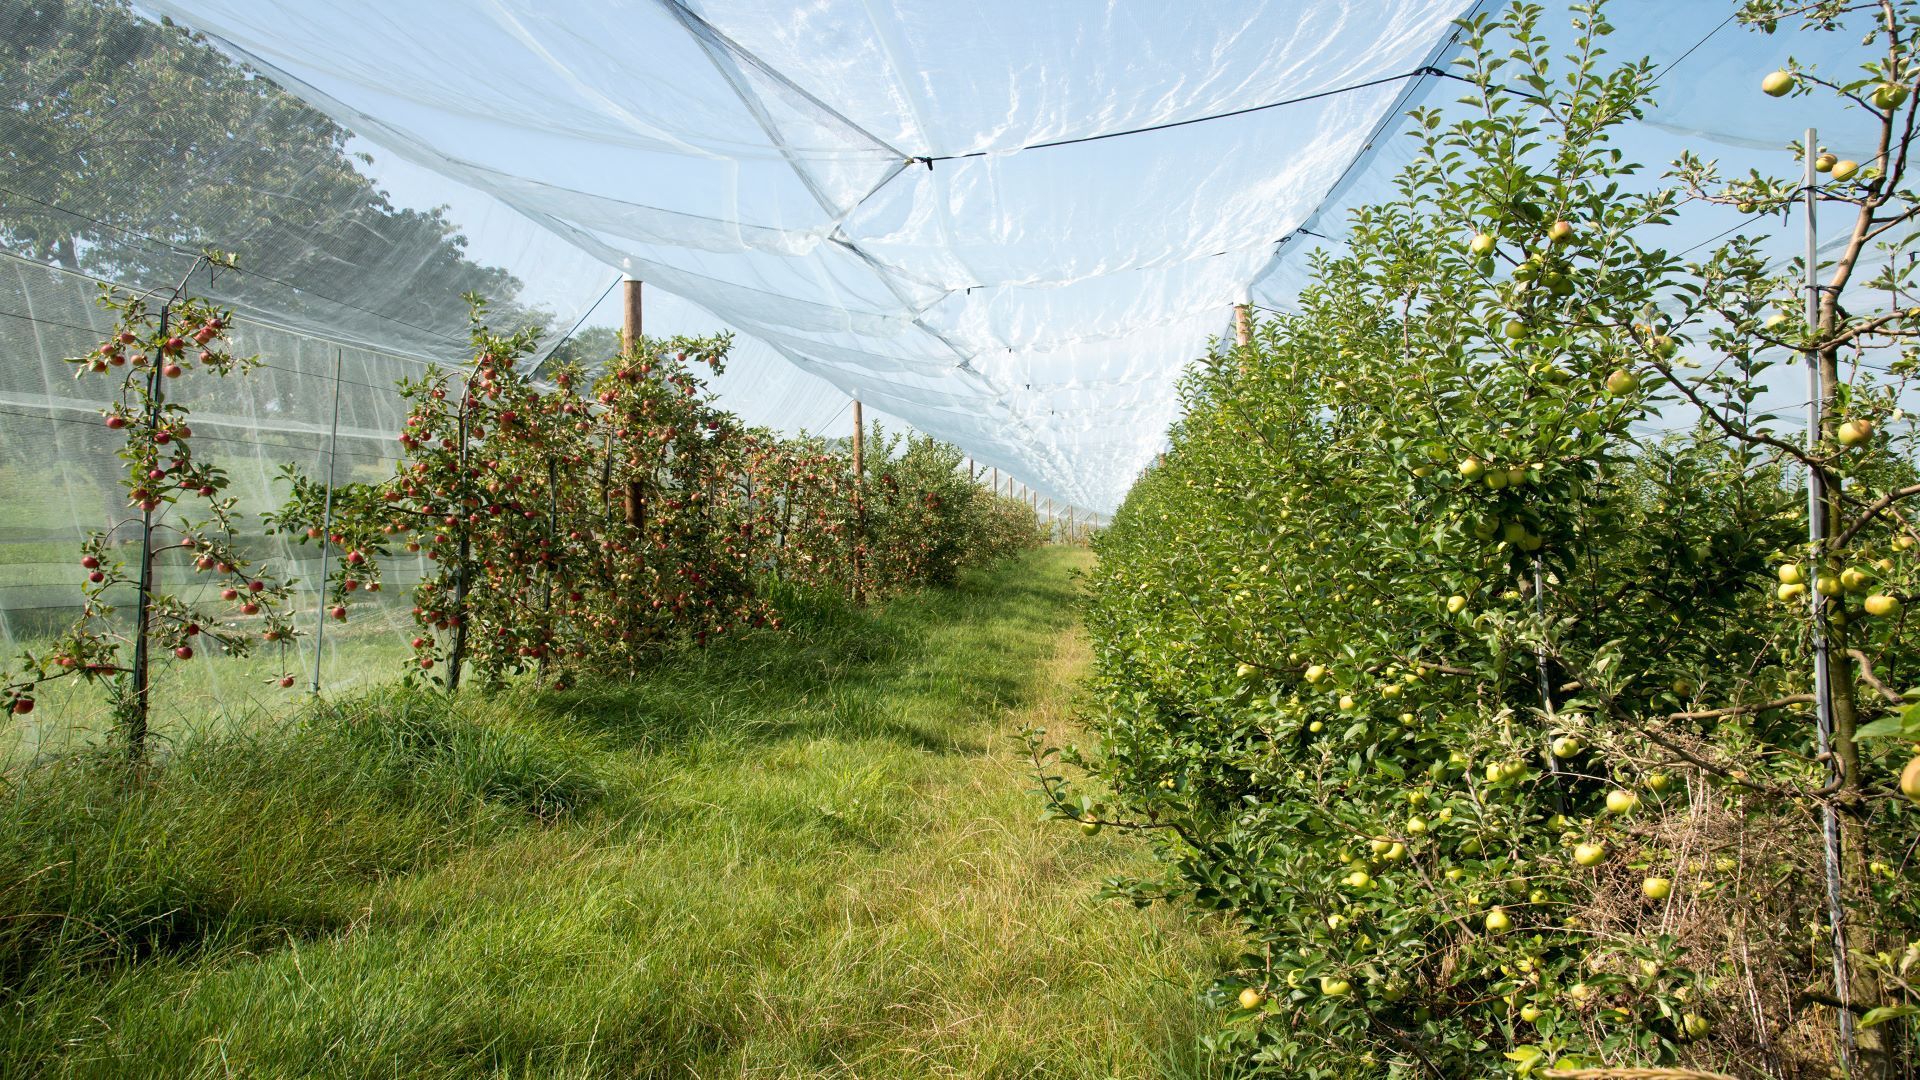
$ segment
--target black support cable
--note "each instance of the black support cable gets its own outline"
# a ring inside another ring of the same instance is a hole
[[[1442,75],[1447,74],[1429,65],[1411,71],[1382,77],[1255,106],[1137,128],[1026,145],[1005,150],[982,150],[958,154],[921,156],[908,159],[909,163],[922,163],[930,166],[935,162],[979,158],[1039,149],[1054,148],[1164,130],[1246,115],[1345,94],[1431,74]]]

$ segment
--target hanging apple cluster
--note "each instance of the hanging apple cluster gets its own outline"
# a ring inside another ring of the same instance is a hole
[[[1102,539],[1089,616],[1102,702],[1096,751],[1034,749],[1051,812],[1090,831],[1120,825],[1165,838],[1166,877],[1117,886],[1139,902],[1179,895],[1246,928],[1247,956],[1212,992],[1227,1021],[1219,1041],[1275,1075],[1448,1076],[1682,1065],[1745,1075],[1825,1075],[1842,1053],[1835,1008],[1850,1012],[1853,1076],[1905,1076],[1920,1007],[1920,875],[1910,854],[1920,793],[1920,709],[1911,703],[1920,643],[1903,614],[1920,578],[1905,501],[1920,495],[1914,424],[1901,410],[1920,313],[1896,301],[1913,283],[1901,240],[1852,281],[1845,252],[1828,267],[1820,318],[1806,319],[1800,269],[1777,270],[1760,240],[1734,236],[1689,262],[1661,246],[1683,201],[1779,213],[1805,195],[1792,181],[1717,181],[1709,164],[1683,158],[1666,182],[1637,181],[1607,139],[1651,94],[1654,65],[1603,63],[1604,16],[1583,4],[1570,57],[1543,41],[1535,6],[1467,22],[1465,72],[1477,88],[1465,114],[1414,113],[1415,153],[1392,200],[1357,212],[1347,251],[1320,256],[1295,312],[1262,324],[1249,347],[1221,347],[1185,384],[1187,411],[1164,462],[1138,484]],[[1834,90],[1877,111],[1891,149],[1845,170],[1830,162],[1815,196],[1888,243],[1917,205],[1904,184],[1917,13],[1873,5],[1861,77],[1832,83],[1796,66],[1767,92]],[[1812,440],[1760,404],[1771,387],[1804,387],[1809,361],[1822,381],[1823,424]],[[1822,735],[1814,695],[1814,626],[1829,645],[1834,723]],[[1808,541],[1808,471],[1823,477],[1825,540]],[[1749,5],[1746,20],[1763,25],[1778,5]]]

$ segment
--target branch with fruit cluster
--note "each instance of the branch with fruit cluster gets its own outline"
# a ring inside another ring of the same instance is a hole
[[[256,641],[287,642],[293,638],[292,622],[281,610],[293,582],[262,575],[234,538],[227,472],[195,454],[189,407],[166,394],[172,383],[197,373],[222,377],[245,373],[257,363],[255,357],[235,355],[230,347],[231,312],[184,293],[184,288],[162,299],[103,287],[99,302],[116,316],[113,334],[89,355],[68,359],[78,379],[107,376],[120,379],[114,400],[102,413],[102,424],[125,439],[117,453],[126,466],[121,482],[129,508],[141,515],[88,535],[80,554],[82,614],[60,638],[38,651],[23,652],[14,666],[0,675],[0,706],[20,716],[31,712],[42,686],[73,676],[89,682],[115,681],[112,694],[121,713],[141,708],[127,679],[137,674],[138,661],[127,656],[142,643],[105,622],[116,610],[115,598],[130,588],[149,619],[149,642],[183,662],[211,649],[232,657],[248,654]],[[142,568],[174,552],[232,608],[221,612],[155,586]],[[242,628],[234,616],[260,620],[259,629]],[[281,673],[269,681],[291,687],[292,675]],[[133,564],[122,555],[129,542],[135,547]],[[130,538],[123,533],[137,526],[141,535]]]

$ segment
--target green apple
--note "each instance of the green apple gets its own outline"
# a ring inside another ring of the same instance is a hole
[[[1778,579],[1783,584],[1797,584],[1804,581],[1804,573],[1799,563],[1784,563],[1778,569]]]
[[[1874,428],[1870,420],[1863,419],[1847,420],[1840,424],[1836,432],[1837,441],[1843,446],[1854,447],[1866,442],[1870,439]]]
[[[1242,662],[1236,668],[1236,675],[1241,679],[1246,679],[1253,675],[1257,670],[1253,665]]]
[[[1843,589],[1848,592],[1853,593],[1865,592],[1870,580],[1866,573],[1856,568],[1848,567],[1841,572],[1840,581]]]
[[[1671,783],[1671,776],[1662,772],[1654,772],[1647,775],[1645,779],[1646,786],[1655,793],[1665,792]]]
[[[1779,600],[1786,602],[1792,601],[1804,595],[1807,591],[1804,583],[1797,583],[1781,584],[1775,592]]]
[[[1374,882],[1371,876],[1363,870],[1355,870],[1346,876],[1345,881],[1351,888],[1364,890]]]
[[[1308,683],[1316,685],[1322,681],[1327,673],[1325,665],[1315,664],[1305,669],[1304,676]]]
[[[1832,574],[1820,574],[1815,577],[1814,588],[1820,595],[1830,597],[1839,595],[1844,591],[1839,576]]]
[[[1833,154],[1822,152],[1816,158],[1814,164],[1815,170],[1820,173],[1830,173],[1838,159]],[[1785,322],[1785,315],[1779,315],[1774,317]]]
[[[1513,340],[1519,340],[1525,338],[1529,332],[1529,328],[1526,323],[1520,320],[1508,320],[1503,327],[1504,336]]]
[[[1320,989],[1324,996],[1337,998],[1348,996],[1351,992],[1351,985],[1347,980],[1335,977],[1321,977],[1320,982]]]
[[[1572,857],[1578,866],[1589,867],[1596,865],[1605,860],[1609,851],[1605,844],[1600,842],[1583,842],[1575,846]]]
[[[1409,818],[1406,824],[1406,830],[1409,835],[1419,836],[1429,831],[1429,825],[1425,819],[1416,816]]]
[[[1608,375],[1605,381],[1605,387],[1608,393],[1614,396],[1623,396],[1632,392],[1639,386],[1639,379],[1634,373],[1625,369],[1617,369]]]
[[[1319,720],[1314,720],[1309,723],[1308,730],[1311,733],[1317,734],[1324,731],[1324,723]]]
[[[1101,828],[1101,823],[1094,821],[1084,821],[1080,823],[1080,829],[1085,835],[1092,836],[1100,832]]]
[[[1900,107],[1908,96],[1907,88],[1902,85],[1890,83],[1881,83],[1873,90],[1870,98],[1875,108],[1885,112],[1890,112]]]
[[[1502,907],[1496,906],[1488,911],[1484,921],[1485,930],[1490,933],[1503,933],[1512,928],[1512,921]]]
[[[1781,97],[1790,92],[1796,86],[1796,80],[1792,73],[1784,70],[1777,70],[1764,77],[1762,84],[1762,91],[1772,97]]]
[[[1920,803],[1920,756],[1916,756],[1904,767],[1899,780],[1899,787],[1901,791],[1911,802]]]
[[[1241,1008],[1249,1011],[1258,1009],[1265,1003],[1266,998],[1263,992],[1257,988],[1250,986],[1243,989],[1237,997]]]
[[[1530,1023],[1536,1021],[1543,1015],[1543,1011],[1536,1005],[1530,1003],[1520,1008],[1519,1015],[1522,1020]]]
[[[1484,464],[1476,457],[1469,456],[1458,463],[1457,470],[1462,477],[1470,481],[1480,476],[1485,468]]]
[[[1483,257],[1491,254],[1496,246],[1496,239],[1490,234],[1480,231],[1471,240],[1469,246],[1470,253],[1476,257]]]
[[[1851,178],[1859,169],[1859,163],[1844,159],[1835,163],[1831,171],[1831,175],[1834,180],[1843,182]]]
[[[1564,220],[1557,220],[1547,229],[1547,237],[1550,243],[1560,244],[1571,238],[1574,232],[1574,225]]]
[[[1647,898],[1657,901],[1665,900],[1671,894],[1671,881],[1664,877],[1652,876],[1643,880],[1642,891]]]
[[[1607,812],[1617,815],[1627,815],[1636,809],[1638,804],[1638,796],[1631,792],[1623,789],[1615,789],[1608,792],[1605,799],[1605,804]]]
[[[1583,743],[1576,736],[1564,735],[1551,740],[1550,749],[1553,756],[1558,759],[1567,759],[1579,754],[1584,748]]]
[[[1712,1028],[1710,1022],[1703,1017],[1695,1013],[1685,1013],[1681,1019],[1680,1026],[1681,1031],[1688,1040],[1695,1040],[1701,1038],[1708,1034]]]

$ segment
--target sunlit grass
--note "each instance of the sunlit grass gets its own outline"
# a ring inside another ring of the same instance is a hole
[[[163,769],[139,781],[85,758],[25,773],[0,812],[0,986],[0,1060],[43,1075],[1118,1077],[1211,1074],[1190,1046],[1210,1020],[1194,1001],[1223,939],[1166,915],[1094,901],[1097,882],[1145,858],[1132,842],[1039,823],[1015,732],[1027,724],[1063,725],[1080,664],[1068,571],[1085,553],[1052,548],[951,591],[907,598],[874,615],[826,602],[791,612],[792,629],[678,657],[630,685],[447,706],[393,692],[342,702],[288,727],[184,736]]]

